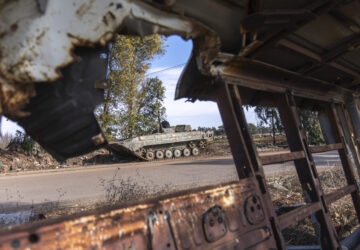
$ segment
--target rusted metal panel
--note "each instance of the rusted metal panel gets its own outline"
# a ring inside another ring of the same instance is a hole
[[[13,249],[15,245],[20,249],[71,249],[75,248],[88,249],[205,249],[224,249],[228,246],[237,246],[237,250],[246,248],[239,245],[239,239],[245,240],[243,244],[249,248],[264,249],[275,248],[276,244],[272,236],[270,221],[265,219],[268,215],[263,207],[265,203],[257,186],[255,178],[250,178],[237,183],[187,194],[180,194],[153,202],[100,212],[92,215],[78,216],[58,222],[47,222],[36,225],[20,227],[9,232],[2,232],[0,239],[0,246],[5,249]],[[239,220],[246,206],[253,206],[247,201],[252,199],[257,196],[255,209],[264,213],[261,217],[245,214],[245,219]],[[232,223],[238,223],[235,228]]]
[[[68,219],[23,227],[4,234],[0,237],[0,245],[5,248],[102,248],[106,249],[127,248],[184,249],[201,248],[205,249],[248,248],[285,248],[280,230],[315,212],[321,227],[321,244],[324,249],[336,249],[340,246],[329,217],[327,204],[350,192],[353,198],[356,210],[360,213],[359,195],[351,168],[337,114],[333,106],[328,111],[336,144],[309,149],[296,107],[294,96],[331,103],[345,103],[349,96],[358,95],[360,64],[356,48],[360,26],[356,20],[359,7],[357,1],[313,1],[308,5],[298,4],[298,1],[267,1],[263,6],[258,2],[219,1],[215,0],[181,1],[100,1],[44,1],[27,0],[23,1],[3,1],[0,5],[0,94],[1,112],[20,120],[29,98],[35,95],[34,84],[38,82],[52,82],[61,77],[59,70],[76,60],[71,50],[78,46],[106,45],[120,27],[125,28],[121,32],[143,35],[152,33],[175,34],[194,39],[193,55],[177,88],[178,97],[187,97],[191,99],[212,99],[217,101],[229,140],[240,183],[166,198],[153,202]],[[268,192],[260,159],[252,141],[243,111],[241,93],[238,87],[282,95],[278,105],[291,150],[290,154],[263,158],[264,162],[294,160],[296,168],[308,205],[281,216],[277,218]],[[339,151],[349,186],[324,196],[311,153],[335,149]],[[104,142],[97,133],[92,136],[92,144]],[[68,155],[72,154],[71,147],[66,147]],[[353,120],[358,121],[358,111]]]
[[[58,1],[48,0],[45,9],[41,9],[36,0],[28,0],[20,2],[14,1],[7,2],[1,6],[0,13],[3,22],[0,23],[0,31],[1,37],[0,42],[1,62],[0,71],[1,75],[8,82],[22,82],[29,83],[34,82],[53,81],[60,77],[58,69],[76,60],[70,51],[76,46],[93,46],[97,44],[106,45],[112,38],[117,28],[123,23],[126,18],[146,20],[158,26],[159,32],[180,34],[186,37],[193,37],[202,32],[202,27],[184,18],[161,11],[142,1],[128,1],[120,0],[112,1],[108,0],[76,1]]]
[[[0,118],[3,113],[7,114],[9,118],[15,119],[23,117],[29,114],[29,113],[23,110],[29,102],[31,97],[35,96],[35,89],[33,85],[14,84],[10,84],[5,81],[2,81],[0,76]]]
[[[263,165],[275,164],[276,163],[281,163],[294,160],[301,159],[305,158],[305,154],[302,150],[298,152],[283,153],[279,154],[269,155],[260,156],[260,159]]]

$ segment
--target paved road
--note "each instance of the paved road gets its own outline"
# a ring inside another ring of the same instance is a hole
[[[119,190],[131,190],[140,193],[145,191],[151,193],[174,191],[213,184],[218,184],[236,180],[236,172],[232,158],[218,158],[216,159],[154,162],[106,165],[86,167],[79,169],[69,169],[51,172],[31,173],[7,176],[0,176],[0,208],[3,208],[19,204],[36,204],[46,202],[76,202],[80,201],[84,202],[99,201],[106,199],[106,194],[114,190],[121,185],[125,188]],[[314,158],[317,164],[323,166],[336,164],[339,160],[336,152],[329,152],[327,153],[317,154]],[[265,172],[269,175],[292,169],[291,163],[265,166]]]

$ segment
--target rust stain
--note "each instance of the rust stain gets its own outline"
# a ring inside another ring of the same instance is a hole
[[[105,25],[108,26],[109,24],[109,22],[114,22],[112,21],[116,20],[116,16],[110,11],[109,11],[104,15],[102,20]]]
[[[76,14],[80,19],[91,9],[94,2],[94,0],[90,0],[88,3],[84,3],[80,5],[80,7],[76,10]]]
[[[92,137],[92,142],[93,140],[94,145],[98,146],[104,143],[105,141],[105,140],[102,134],[98,134],[97,136]]]
[[[66,35],[74,41],[74,45],[81,46],[83,46],[94,47],[94,43],[90,41],[74,35],[70,33],[66,33],[68,34]],[[68,53],[72,56],[74,56],[74,54],[70,53]],[[58,67],[59,68],[63,67],[63,65]]]
[[[15,83],[9,84],[4,81],[0,80],[0,101],[1,107],[3,114],[12,119],[20,118],[28,115],[28,113],[23,110],[29,102],[31,97],[35,96],[35,89],[33,84],[23,84]]]
[[[41,39],[45,36],[46,32],[46,30],[42,30],[42,32],[35,38],[36,40],[37,45],[39,45],[40,47],[41,43]]]
[[[260,195],[260,191],[255,188],[256,180],[251,178],[235,184],[230,184],[219,187],[205,189],[191,193],[178,194],[171,197],[118,209],[95,212],[91,215],[75,216],[62,222],[50,221],[43,221],[42,224],[24,225],[7,232],[3,232],[0,237],[0,245],[5,249],[15,246],[19,249],[90,249],[121,249],[125,247],[132,249],[148,249],[152,247],[164,249],[192,249],[198,247],[205,249],[212,248],[230,242],[236,243],[237,238],[251,230],[263,228],[269,228],[269,222],[265,220],[261,221],[256,225],[244,224],[239,224],[231,230],[219,231],[227,228],[230,222],[240,217],[239,211],[243,208],[246,198],[253,194]],[[265,235],[254,244],[260,244],[264,247],[274,247],[273,241]],[[204,232],[204,216],[209,219],[206,220],[208,230],[206,236]],[[212,237],[213,241],[209,242],[205,237]],[[216,237],[211,236],[213,231],[217,233]],[[212,228],[214,222],[216,227]]]

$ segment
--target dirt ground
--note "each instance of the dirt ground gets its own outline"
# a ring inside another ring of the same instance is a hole
[[[111,153],[106,149],[100,149],[91,153],[81,156],[69,159],[64,162],[58,162],[49,154],[45,150],[41,149],[30,155],[26,155],[25,153],[20,151],[4,150],[0,149],[0,173],[9,172],[31,171],[36,170],[56,169],[61,168],[70,168],[82,166],[101,164],[107,164],[124,162],[116,156]]]
[[[14,148],[7,150],[0,149],[0,173],[15,172],[50,169],[69,168],[91,165],[102,164],[108,164],[126,162],[132,161],[128,159],[121,159],[106,149],[101,149],[85,155],[69,159],[65,162],[58,162],[49,154],[38,145],[36,144],[32,154],[30,155],[25,154],[21,148]],[[230,146],[226,140],[222,140],[209,144],[207,148],[201,151],[201,154],[197,157],[203,158],[221,156],[230,156],[231,154]],[[268,143],[263,143],[255,142],[259,152],[267,152],[284,150],[285,147],[281,141],[276,147]]]
[[[278,175],[267,179],[267,184],[269,188],[274,205],[279,215],[280,214],[289,211],[288,209],[294,208],[303,205],[305,201],[302,193],[301,186],[296,174],[288,172],[282,175]],[[345,238],[358,227],[356,212],[352,203],[351,195],[347,195],[329,206],[329,209],[332,221],[341,240]],[[282,231],[287,245],[317,245],[316,230],[310,218],[307,218],[294,225]],[[347,185],[344,173],[340,166],[328,166],[330,167],[319,170],[319,177],[323,191],[327,194]]]
[[[82,166],[102,164],[108,164],[126,162],[132,161],[127,159],[121,159],[106,149],[100,149],[91,153],[77,157],[71,158],[62,163],[57,161],[49,154],[44,150],[37,146],[32,155],[27,155],[21,150],[4,150],[0,149],[0,173],[9,172],[14,172],[38,170],[66,168],[70,168]],[[206,158],[210,156],[227,156],[231,154],[230,148],[227,142],[220,143],[212,143],[205,149],[201,153],[199,157],[202,158]]]
[[[101,149],[92,153],[78,157],[70,159],[63,163],[60,163],[55,160],[47,153],[39,148],[33,155],[29,156],[21,152],[0,150],[0,172],[38,170],[56,168],[69,168],[81,166],[100,164],[118,163],[122,161],[105,149]],[[284,213],[293,207],[297,207],[303,205],[305,201],[303,197],[300,184],[295,173],[289,172],[285,172],[274,176],[268,176],[267,181],[273,202],[278,214]],[[349,235],[357,226],[356,214],[349,195],[330,205],[330,211],[332,219],[338,234],[342,239]],[[105,203],[97,204],[78,204],[70,206],[63,206],[59,204],[48,203],[48,206],[34,207],[28,220],[32,221],[47,218],[54,218],[98,208],[99,206],[104,207]],[[318,244],[316,235],[316,231],[310,217],[288,228],[282,232],[286,241],[286,245],[294,245],[301,244],[309,245]],[[338,166],[329,167],[319,170],[319,176],[323,189],[326,194],[346,185],[346,181],[342,169]],[[120,188],[117,186],[111,186],[109,193],[114,194],[113,190],[116,190],[115,195],[110,195],[107,202],[109,206],[123,201],[123,195],[121,199],[113,198],[118,196],[118,190],[121,190],[121,194],[132,195],[143,194],[144,187],[136,187],[128,180],[124,180]],[[232,154],[228,143],[224,141],[210,144],[207,149],[202,151],[200,157],[205,158],[217,156],[228,156]],[[285,146],[269,146],[264,147],[257,145],[259,151],[263,152],[284,150]]]
[[[114,206],[128,202],[130,200],[137,200],[138,197],[156,197],[163,195],[169,191],[170,186],[167,186],[152,196],[148,196],[148,189],[146,185],[141,185],[135,184],[132,180],[121,176],[116,176],[111,180],[103,184],[107,191],[107,201],[82,204],[78,203],[68,205],[60,202],[50,202],[32,207],[25,223],[45,219],[58,218],[64,216],[101,208]],[[303,197],[301,187],[296,175],[294,172],[286,172],[272,177],[268,177],[266,181],[269,188],[273,203],[278,215],[289,211],[303,205],[305,201]],[[355,230],[358,226],[356,213],[352,203],[351,197],[348,195],[329,206],[332,221],[340,238],[343,239]],[[309,217],[299,222],[282,231],[286,245],[317,245],[316,226]],[[319,175],[323,190],[327,194],[337,189],[346,185],[346,182],[342,168],[338,166],[331,166],[320,170]],[[0,225],[5,226],[12,224],[24,223],[24,221],[16,222],[3,221],[0,216]],[[14,212],[14,216],[18,216]]]

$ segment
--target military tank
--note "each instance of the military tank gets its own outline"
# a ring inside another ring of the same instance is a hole
[[[162,122],[159,130],[152,134],[140,136],[128,139],[109,142],[109,149],[116,154],[123,157],[132,156],[142,160],[151,161],[155,159],[159,160],[164,159],[178,158],[183,157],[196,156],[200,154],[200,150],[206,148],[209,143],[213,141],[214,137],[214,131],[192,131],[190,125],[178,125],[170,127],[170,125],[166,122]]]

